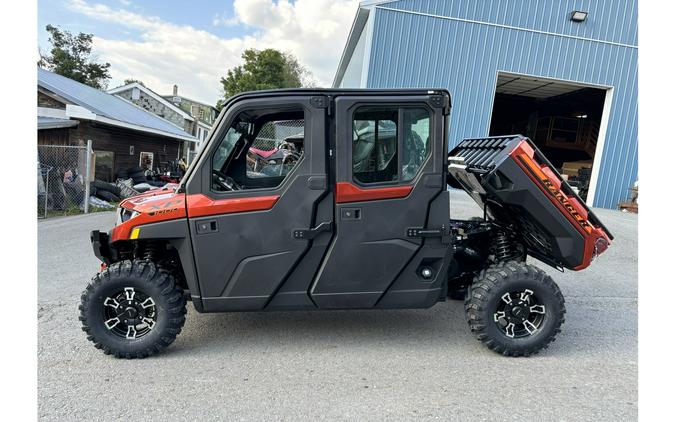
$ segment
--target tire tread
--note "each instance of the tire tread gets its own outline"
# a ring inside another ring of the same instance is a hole
[[[547,348],[561,330],[561,326],[565,320],[565,309],[563,296],[558,286],[544,271],[532,265],[514,261],[506,261],[486,268],[477,275],[467,292],[465,304],[466,319],[471,331],[477,339],[489,349],[500,354],[513,357],[534,355]],[[543,340],[525,350],[519,349],[512,349],[490,337],[487,331],[487,324],[491,323],[487,304],[493,292],[508,283],[512,279],[529,279],[543,285],[552,292],[560,311],[555,317],[557,322],[549,334]]]
[[[177,284],[173,275],[157,267],[153,262],[145,260],[125,260],[113,264],[98,274],[94,276],[81,295],[80,313],[79,318],[82,324],[82,329],[87,335],[87,339],[93,342],[95,347],[108,355],[113,354],[116,358],[137,359],[148,357],[158,353],[170,345],[181,331],[186,319],[186,300],[182,290]],[[91,324],[87,317],[92,301],[97,290],[101,289],[105,284],[114,282],[119,277],[138,277],[159,288],[161,295],[170,306],[165,311],[167,315],[167,328],[162,336],[158,336],[158,340],[141,350],[131,352],[114,348],[95,336],[91,328]]]

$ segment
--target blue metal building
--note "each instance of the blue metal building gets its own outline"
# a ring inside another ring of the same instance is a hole
[[[572,92],[603,91],[591,160],[592,166],[587,202],[596,207],[613,208],[630,196],[629,189],[637,179],[637,0],[390,0],[386,1],[362,1],[358,10],[334,80],[334,87],[431,87],[448,88],[453,98],[450,128],[450,145],[455,145],[463,138],[489,135],[497,96],[528,96],[527,100],[540,101],[567,96]]]

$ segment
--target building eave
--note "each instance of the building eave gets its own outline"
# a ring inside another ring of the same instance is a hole
[[[197,138],[190,136],[185,136],[146,127],[105,117],[94,113],[81,106],[68,105],[66,109],[66,114],[69,118],[79,120],[86,120],[137,131],[190,142],[198,142]]]
[[[332,86],[335,88],[339,87],[345,72],[354,52],[359,39],[363,31],[364,30],[370,14],[370,5],[365,2],[362,2],[358,9],[353,22],[349,35],[339,62]]]
[[[199,120],[197,120],[197,125],[202,127],[208,130],[209,130],[213,127],[212,126]]]
[[[65,128],[69,128],[78,126],[79,122],[75,120],[65,119],[61,119],[46,117],[47,121],[40,122],[40,119],[38,118],[37,126],[37,130],[61,129]]]

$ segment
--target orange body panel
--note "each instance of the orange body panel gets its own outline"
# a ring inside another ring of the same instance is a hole
[[[203,194],[196,194],[187,196],[187,203],[188,215],[190,218],[214,215],[235,213],[268,210],[272,208],[279,199],[279,195],[242,198],[223,199],[215,200]]]
[[[514,160],[546,195],[550,198],[552,202],[573,225],[585,239],[583,259],[583,263],[573,269],[580,270],[589,266],[596,255],[604,251],[612,241],[601,227],[596,227],[588,221],[588,213],[575,197],[567,195],[560,190],[562,183],[551,169],[545,165],[537,163],[534,159],[534,151],[526,141],[522,141],[510,154]],[[596,244],[604,247],[596,251]]]
[[[139,215],[124,222],[114,227],[110,234],[112,243],[119,240],[128,240],[132,230],[136,227],[146,224],[183,218],[187,217],[185,206],[185,194],[181,193],[176,193],[173,188],[155,190],[124,200],[120,205],[121,208],[129,209],[138,212]]]
[[[138,212],[137,216],[122,223],[113,228],[110,234],[112,242],[123,240],[128,240],[134,228],[147,224],[189,217],[200,217],[214,215],[266,210],[271,209],[279,199],[279,195],[257,197],[224,199],[214,200],[202,194],[187,195],[183,193],[176,193],[173,185],[168,188],[155,190],[126,199],[121,203],[120,207]]]
[[[404,198],[408,196],[412,190],[413,186],[412,185],[363,189],[349,182],[338,182],[336,185],[336,203],[344,203],[368,201],[376,200]]]

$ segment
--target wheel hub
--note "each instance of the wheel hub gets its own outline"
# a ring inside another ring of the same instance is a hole
[[[507,321],[512,322],[518,324],[522,324],[526,320],[527,320],[530,314],[529,307],[526,302],[520,301],[513,305],[507,305],[505,314]]]
[[[124,316],[127,318],[136,318],[136,316],[140,313],[133,307],[127,307],[122,314],[122,316]]]
[[[502,333],[511,338],[517,338],[526,337],[535,334],[542,326],[546,312],[544,305],[539,304],[539,302],[533,291],[528,288],[523,291],[514,291],[505,293],[498,304],[496,312],[494,314],[494,320]]]
[[[142,291],[136,289],[132,287],[125,287],[123,291],[119,291],[112,295],[107,297],[104,302],[104,319],[106,328],[119,337],[123,337],[129,339],[135,339],[143,336],[149,333],[153,328],[157,320],[155,303],[153,299]]]

